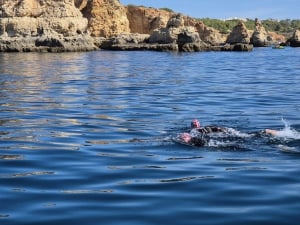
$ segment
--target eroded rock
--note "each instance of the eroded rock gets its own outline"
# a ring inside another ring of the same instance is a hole
[[[0,30],[0,51],[16,51],[20,52],[25,51],[84,51],[97,49],[87,30],[88,22],[86,18],[83,18],[81,12],[75,6],[73,0],[65,0],[61,1],[55,0],[50,1],[44,0],[2,0],[1,5]]]

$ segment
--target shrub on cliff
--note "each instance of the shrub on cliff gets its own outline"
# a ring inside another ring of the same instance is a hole
[[[300,28],[300,20],[292,20],[288,19],[282,20],[266,19],[268,20],[262,20],[261,22],[267,31],[275,32],[283,34],[284,33],[290,33],[294,31],[295,30]],[[238,22],[239,21],[238,19],[226,20],[215,19],[207,18],[202,18],[198,20],[202,20],[204,24],[210,27],[212,27],[220,31],[221,33],[228,34]],[[244,23],[249,30],[254,30],[255,26],[255,20],[249,19],[245,19]]]
[[[171,9],[167,8],[160,8],[160,10],[164,10],[168,12],[172,13],[175,12]]]
[[[225,34],[229,34],[233,29],[239,22],[241,20],[236,19],[228,20],[223,20],[207,18],[201,18],[200,20],[207,26],[212,27],[218,30],[222,33]],[[251,20],[245,20],[247,21],[243,21],[247,28],[248,29],[253,30],[255,26],[255,22]]]

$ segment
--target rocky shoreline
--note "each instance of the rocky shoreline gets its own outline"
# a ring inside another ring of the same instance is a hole
[[[146,43],[142,44],[132,44],[114,45],[107,47],[103,46],[101,49],[105,50],[126,51],[160,51],[165,52],[163,51],[188,52],[219,51],[252,51],[253,49],[253,45],[239,43],[237,44],[229,45],[211,46],[204,48],[200,48],[196,45],[192,45],[190,46],[186,49],[180,49],[178,45],[176,44],[149,44]]]
[[[255,30],[251,33],[242,22],[239,22],[229,35],[225,36],[215,29],[205,26],[201,21],[176,13],[150,8],[130,6],[126,7],[120,4],[119,0],[1,0],[0,5],[0,52],[54,52],[87,51],[102,49],[109,50],[128,51],[132,50],[196,52],[201,51],[250,51],[255,47],[262,47],[275,43],[257,19]],[[300,47],[300,31],[295,31],[293,37],[288,40],[289,45],[296,47]]]
[[[229,44],[212,45],[199,41],[195,41],[189,42],[184,40],[183,42],[163,43],[149,43],[149,41],[139,42],[130,41],[126,42],[122,41],[125,35],[121,35],[123,36],[111,39],[102,40],[99,45],[99,49],[107,50],[120,51],[159,51],[166,52],[164,51],[186,52],[190,52],[213,51],[253,51],[253,44],[248,44],[241,43]],[[127,37],[131,37],[132,35],[136,36],[139,34],[128,34]],[[135,39],[130,39],[133,40]]]

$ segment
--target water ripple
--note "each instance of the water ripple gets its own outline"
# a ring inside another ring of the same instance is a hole
[[[21,155],[0,155],[0,159],[3,160],[22,160],[25,158]]]
[[[55,172],[47,171],[36,171],[32,172],[27,172],[21,173],[7,174],[3,174],[1,175],[0,173],[0,178],[14,178],[25,177],[34,176],[49,175],[53,175],[54,173]]]
[[[299,217],[300,201],[299,155],[300,143],[298,139],[300,104],[299,100],[300,88],[300,51],[295,48],[286,48],[282,51],[274,51],[270,48],[260,48],[248,53],[212,52],[185,54],[146,52],[116,52],[100,51],[80,53],[46,54],[0,54],[0,161],[1,171],[0,216],[1,224],[96,224],[100,221],[104,224],[175,224],[294,224]],[[214,124],[233,128],[243,134],[256,134],[267,128],[281,130],[280,137],[271,137],[244,135],[236,143],[214,142],[209,146],[196,148],[173,142],[173,138],[189,128],[190,121],[195,118],[201,119],[202,125]],[[290,122],[287,127],[282,121]]]

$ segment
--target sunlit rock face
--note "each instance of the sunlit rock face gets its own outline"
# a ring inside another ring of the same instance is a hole
[[[295,30],[291,39],[290,40],[290,46],[293,47],[300,47],[300,30]]]
[[[82,16],[81,12],[75,5],[73,0],[2,0],[0,3],[0,51],[73,51],[90,50],[95,49],[93,42],[87,30],[88,26],[88,20]]]
[[[173,13],[168,11],[159,9],[143,7],[139,6],[127,6],[126,8],[127,16],[131,33],[150,34],[154,31],[153,30],[161,28],[166,27],[168,21],[172,15]]]
[[[227,38],[226,43],[233,44],[239,43],[248,44],[250,43],[250,37],[249,32],[246,27],[244,23],[243,22],[239,22],[238,25],[235,26]]]
[[[92,36],[97,37],[106,37],[106,38],[110,37],[115,36],[121,33],[130,33],[129,22],[127,16],[125,7],[117,0],[92,0],[86,2],[80,3],[80,1],[77,1],[77,5],[80,6],[84,17],[88,18],[88,28]]]
[[[251,38],[251,42],[254,46],[255,47],[263,47],[267,45],[269,41],[268,38],[268,34],[262,24],[257,18],[255,21],[255,29],[253,33]]]

